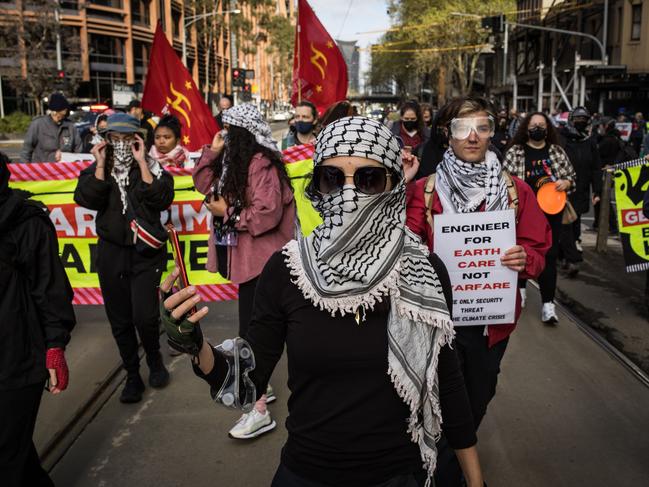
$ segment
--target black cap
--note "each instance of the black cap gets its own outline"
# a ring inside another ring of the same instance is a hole
[[[63,94],[59,93],[52,93],[48,99],[48,109],[52,111],[59,111],[66,110],[70,108],[69,102]]]
[[[580,106],[573,108],[573,109],[570,113],[570,114],[569,118],[572,119],[576,117],[592,118],[591,117],[591,115],[588,109],[582,106]]]

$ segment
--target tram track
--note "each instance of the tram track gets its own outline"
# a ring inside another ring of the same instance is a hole
[[[106,376],[93,393],[78,409],[72,417],[45,445],[41,453],[42,466],[50,473],[86,428],[100,412],[125,379],[125,374],[119,362]],[[622,351],[603,336],[597,329],[590,325],[577,314],[571,310],[569,302],[558,299],[557,305],[573,325],[602,349],[611,357],[620,364],[640,382],[649,389],[649,376]],[[529,281],[537,291],[539,286],[534,282]],[[140,357],[145,354],[140,346]]]

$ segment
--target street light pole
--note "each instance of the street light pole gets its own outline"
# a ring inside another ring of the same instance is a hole
[[[56,55],[57,71],[61,72],[63,68],[62,63],[62,52],[61,41],[60,28],[61,24],[60,13],[60,0],[57,0],[55,9],[54,13],[55,17],[56,29],[55,37],[56,41]]]
[[[185,17],[185,21],[183,25],[182,48],[182,60],[184,65],[187,66],[187,28],[194,23],[198,21],[212,16],[228,14],[237,14],[241,13],[241,9],[234,9],[218,12],[214,11],[209,13],[206,13]]]

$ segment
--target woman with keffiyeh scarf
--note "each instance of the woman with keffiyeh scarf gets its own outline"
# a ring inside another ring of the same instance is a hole
[[[144,348],[149,369],[149,385],[155,388],[165,387],[170,379],[159,350],[158,287],[167,259],[166,246],[141,252],[136,249],[133,229],[130,224],[135,217],[151,226],[160,224],[160,214],[171,205],[174,195],[174,180],[160,165],[146,153],[144,140],[138,135],[140,125],[138,119],[123,113],[115,113],[108,118],[106,140],[94,146],[92,151],[96,162],[81,171],[74,196],[75,203],[83,207],[97,211],[96,226],[98,239],[96,264],[106,312],[128,378],[119,399],[124,403],[135,403],[141,400],[145,386],[139,371],[138,334]]]
[[[293,194],[280,153],[272,137],[271,130],[257,109],[252,104],[242,104],[223,111],[221,115],[224,129],[215,136],[211,147],[205,147],[193,175],[196,188],[206,196],[205,205],[213,215],[208,254],[207,269],[213,272],[217,270],[231,281],[239,285],[239,335],[245,336],[252,314],[252,304],[260,274],[268,259],[294,236],[296,212]],[[276,399],[270,385],[267,393],[261,396],[254,409],[241,417],[229,432],[230,437],[244,440],[248,440],[273,430],[276,426],[265,404]]]
[[[476,449],[473,421],[453,343],[454,331],[448,308],[453,299],[446,267],[406,228],[405,179],[398,140],[382,124],[364,117],[345,117],[326,126],[316,140],[313,178],[306,192],[324,220],[310,236],[291,241],[266,264],[256,289],[252,319],[245,337],[254,353],[257,367],[249,374],[258,392],[263,390],[286,345],[289,362],[289,416],[286,423],[289,435],[272,486],[277,487],[370,487],[429,487],[437,461],[436,442],[443,431],[458,454],[469,487],[480,487],[483,482]],[[164,325],[174,343],[192,354],[196,374],[208,381],[217,399],[229,372],[226,355],[203,340],[197,322],[207,315],[207,307],[188,317],[186,313],[200,301],[194,288],[187,288],[165,299],[162,315]],[[176,272],[161,287],[170,290]]]

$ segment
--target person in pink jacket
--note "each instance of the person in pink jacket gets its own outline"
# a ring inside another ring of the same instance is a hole
[[[214,217],[209,242],[207,270],[219,273],[239,285],[239,336],[245,336],[251,318],[254,295],[259,275],[269,258],[295,236],[296,222],[296,207],[288,176],[268,125],[254,106],[245,104],[225,110],[222,115],[224,129],[215,136],[211,146],[206,146],[193,174],[194,183],[198,191],[206,195],[205,204]],[[275,399],[271,389],[262,397],[250,413],[244,414],[228,434],[235,439],[250,439],[272,430],[276,425],[266,407],[266,403]]]

